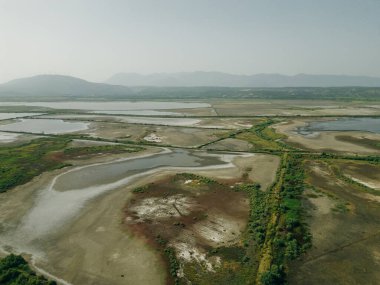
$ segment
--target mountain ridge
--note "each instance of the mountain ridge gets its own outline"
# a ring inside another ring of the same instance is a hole
[[[367,76],[316,74],[299,74],[295,75],[271,74],[267,74],[263,73],[251,75],[241,75],[219,72],[209,72],[198,71],[194,72],[162,73],[155,73],[144,75],[136,73],[117,73],[104,82],[106,83],[127,86],[137,86],[184,87],[209,86],[220,87],[266,87],[270,88],[283,87],[375,87],[380,87],[380,78]]]
[[[129,94],[130,90],[128,87],[108,84],[104,83],[97,83],[88,81],[75,77],[63,75],[54,75],[44,74],[30,77],[20,78],[12,80],[0,85],[0,95],[35,95],[37,94],[41,96],[99,96],[122,95]]]
[[[339,87],[352,89],[365,87],[372,88],[380,87],[380,78],[370,77],[315,75],[300,74],[295,76],[286,76],[279,74],[260,74],[252,76],[246,75],[242,76],[211,72],[198,72],[194,73],[185,73],[167,74],[163,77],[159,74],[150,75],[150,81],[138,74],[133,74],[133,84],[126,86],[112,80],[113,84],[92,82],[66,75],[38,75],[30,77],[15,79],[0,85],[0,98],[21,98],[32,99],[33,97],[50,98],[68,97],[73,98],[121,98],[140,98],[145,96],[160,97],[179,95],[198,96],[225,96],[240,93],[243,97],[245,88],[268,89],[265,93],[271,92],[270,88],[288,88],[288,93],[292,93],[294,89],[300,88]],[[249,96],[259,96],[257,90]],[[346,91],[350,93],[355,91]]]

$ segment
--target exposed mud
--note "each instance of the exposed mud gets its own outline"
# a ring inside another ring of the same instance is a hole
[[[125,223],[137,236],[141,236],[155,247],[160,248],[163,242],[175,249],[176,255],[182,264],[188,262],[197,262],[208,270],[213,271],[220,263],[220,257],[214,256],[210,257],[208,253],[211,248],[230,246],[239,242],[240,236],[246,227],[249,211],[249,201],[245,193],[233,191],[231,187],[234,183],[221,183],[197,176],[185,174],[177,174],[135,190],[135,194],[125,208]]]
[[[357,141],[361,139],[380,140],[380,135],[357,131],[327,131],[315,132],[307,135],[303,135],[297,132],[298,128],[306,126],[310,120],[306,119],[302,120],[292,120],[284,123],[280,123],[273,126],[276,130],[278,132],[287,136],[285,140],[286,143],[297,148],[315,151],[328,151],[349,153],[372,154],[380,154],[380,148],[370,147],[368,145],[364,145],[363,141]],[[341,139],[348,136],[348,137],[357,138],[353,140],[347,139]]]
[[[375,190],[380,190],[380,166],[371,164],[358,162],[353,162],[349,163],[339,163],[339,165],[344,174],[355,181]]]
[[[377,255],[380,250],[380,203],[371,199],[352,185],[337,179],[330,171],[327,165],[320,163],[310,162],[306,165],[309,172],[308,182],[318,191],[310,195],[310,191],[305,193],[305,205],[310,215],[309,220],[310,229],[313,236],[313,248],[306,253],[301,259],[292,264],[289,279],[289,284],[380,284],[380,275],[377,269],[379,265]]]

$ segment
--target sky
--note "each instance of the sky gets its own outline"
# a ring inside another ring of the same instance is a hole
[[[0,83],[16,78],[42,74],[61,74],[74,76],[101,83],[117,72],[133,72],[145,74],[160,72],[217,71],[238,74],[277,73],[292,75],[297,73],[363,75],[380,77],[380,0],[210,0],[0,0]]]

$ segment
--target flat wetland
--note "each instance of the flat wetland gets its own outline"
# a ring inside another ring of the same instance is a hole
[[[356,102],[317,100],[210,99],[163,102],[156,101],[64,102],[0,102],[0,150],[7,155],[0,163],[0,172],[10,180],[0,179],[0,254],[15,253],[23,255],[34,268],[63,284],[116,284],[244,284],[294,284],[379,284],[380,259],[380,105],[376,102]]]
[[[307,181],[312,188],[305,197],[305,201],[309,215],[309,223],[313,238],[313,247],[309,252],[293,265],[293,271],[290,275],[290,284],[377,284],[380,280],[380,276],[377,269],[380,264],[379,255],[380,229],[380,207],[379,200],[372,194],[367,194],[361,189],[355,185],[338,178],[325,163],[308,162],[307,166],[309,173]],[[359,168],[368,167],[365,165],[359,165]],[[341,166],[347,164],[340,161]],[[351,162],[346,167],[355,164]]]

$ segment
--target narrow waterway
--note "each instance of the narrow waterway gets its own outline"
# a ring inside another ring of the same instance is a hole
[[[192,152],[185,150],[165,150],[158,154],[129,159],[128,158],[106,163],[102,163],[73,168],[56,176],[43,188],[35,194],[33,205],[18,225],[9,225],[2,230],[0,236],[3,246],[10,247],[21,252],[43,253],[43,247],[46,240],[53,236],[58,234],[61,228],[79,215],[81,210],[88,201],[104,193],[121,187],[141,177],[162,169],[178,169],[221,168],[230,167],[232,159],[237,156],[233,154],[210,154],[203,152]]]

